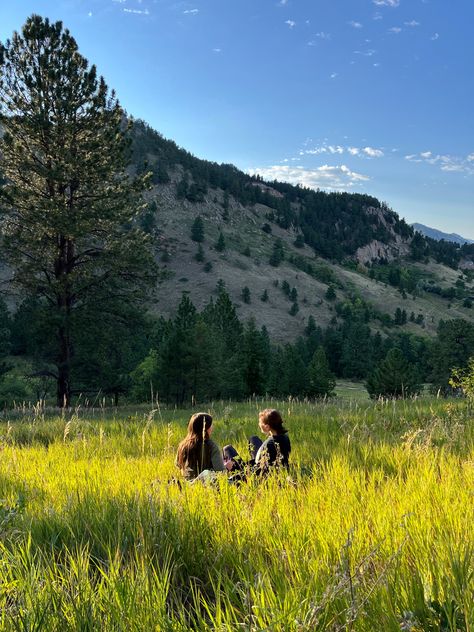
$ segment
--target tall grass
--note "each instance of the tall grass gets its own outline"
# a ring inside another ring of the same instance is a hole
[[[191,411],[162,410],[88,413],[79,409],[69,416],[55,417],[28,410],[1,425],[0,482],[0,625],[3,630],[46,630],[301,631],[305,630],[474,632],[474,421],[467,403],[417,400],[409,402],[277,403],[290,429],[293,448],[291,474],[231,486],[223,475],[214,486],[184,484],[178,479],[173,456]],[[247,436],[256,431],[256,412],[271,402],[252,401],[242,405],[223,401],[210,406],[215,418],[215,440],[221,444],[232,441],[244,454]]]

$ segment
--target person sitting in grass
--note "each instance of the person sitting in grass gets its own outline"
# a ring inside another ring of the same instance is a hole
[[[287,430],[284,426],[280,412],[274,409],[265,409],[259,413],[259,427],[262,433],[268,435],[267,439],[263,441],[257,436],[250,437],[249,444],[251,459],[248,463],[251,471],[258,475],[265,475],[274,469],[280,466],[288,468],[291,445]],[[232,445],[226,445],[223,450],[223,458],[225,466],[230,472],[234,472],[234,480],[240,480],[245,467],[244,463]]]
[[[176,458],[176,464],[180,469],[186,480],[191,481],[198,479],[207,479],[209,472],[218,472],[226,470],[220,449],[210,438],[213,429],[212,424],[212,416],[206,413],[200,412],[191,416],[188,426],[188,431],[186,436],[181,442],[178,447]]]

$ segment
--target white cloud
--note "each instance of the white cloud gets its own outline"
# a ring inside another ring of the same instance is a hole
[[[462,165],[452,164],[445,164],[441,166],[441,170],[447,172],[464,172],[465,170],[463,166]]]
[[[349,21],[348,24],[354,28],[361,29],[363,25],[359,22],[355,21]]]
[[[406,155],[405,159],[411,162],[419,163],[423,163],[434,166],[435,165],[445,172],[452,172],[465,173],[469,175],[474,175],[474,167],[472,163],[474,160],[474,153],[464,158],[459,156],[434,154],[430,151],[425,151],[417,154]]]
[[[280,2],[278,4],[281,6],[285,6],[288,2],[288,0],[280,0]]]
[[[434,33],[432,37],[431,38],[432,41],[435,41],[440,38],[439,33]]]
[[[198,14],[199,13],[199,9],[195,8],[193,9],[191,9],[183,11],[183,14],[194,15]]]
[[[89,11],[88,13],[88,17],[92,17],[93,13],[92,15],[92,11]]]
[[[420,24],[419,22],[415,20],[410,20],[412,21],[404,22],[404,23],[406,26],[413,27],[419,26]]]
[[[382,150],[373,148],[368,146],[363,148],[362,151],[365,155],[371,158],[377,158],[385,156]]]
[[[321,166],[315,169],[306,169],[302,167],[294,167],[283,165],[276,165],[268,167],[249,169],[248,172],[252,176],[258,174],[268,181],[276,180],[289,182],[314,189],[341,190],[346,190],[362,184],[370,179],[369,177],[352,171],[345,165],[334,166],[326,165]]]
[[[215,53],[221,53],[222,51],[222,49],[220,48],[214,48],[211,50]]]
[[[384,156],[383,150],[368,146],[361,148],[351,146],[331,145],[324,142],[322,145],[300,151],[299,156],[308,155],[318,155],[322,154],[341,155],[347,152],[350,156],[358,156],[361,158],[380,158]]]
[[[397,7],[399,6],[400,0],[373,0],[373,3],[378,6],[382,6]]]
[[[370,57],[374,55],[377,51],[373,49],[369,49],[365,51],[360,51],[358,50],[354,51],[353,50],[354,54],[358,54],[364,56]]]
[[[324,146],[320,147],[308,150],[302,151],[299,152],[300,155],[306,155],[304,154],[311,155],[318,155],[323,153],[327,153],[328,149]]]
[[[149,13],[148,9],[141,10],[137,9],[132,9],[124,8],[123,11],[130,14],[147,15],[149,15]]]
[[[294,28],[294,27],[296,24],[296,22],[292,20],[288,20],[284,22],[288,25],[290,29]]]
[[[402,28],[398,27],[393,27],[389,29],[390,34],[391,33],[398,34],[402,31]]]
[[[331,79],[335,79],[338,75],[338,73],[335,73],[335,72],[331,74],[330,77]]]

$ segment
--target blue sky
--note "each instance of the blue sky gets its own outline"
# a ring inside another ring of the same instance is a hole
[[[229,162],[250,173],[320,188],[369,193],[384,201],[409,222],[417,221],[474,239],[474,79],[472,69],[474,54],[474,0],[71,0],[0,0],[0,38],[3,42],[33,12],[63,21],[78,41],[81,52],[96,65],[129,113],[147,121],[150,125],[197,156],[220,162]]]

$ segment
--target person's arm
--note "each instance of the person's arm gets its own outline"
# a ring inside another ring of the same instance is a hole
[[[226,469],[223,460],[221,451],[219,447],[213,442],[211,442],[211,459],[212,469],[215,471],[225,471]]]

